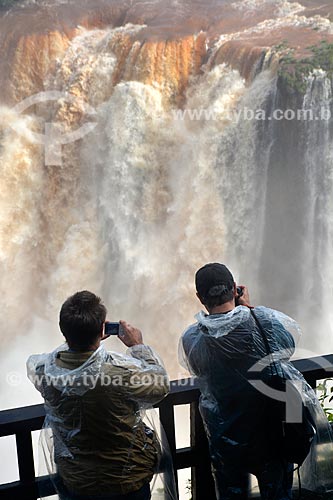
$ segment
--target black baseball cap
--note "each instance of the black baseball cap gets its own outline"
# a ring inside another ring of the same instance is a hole
[[[196,272],[195,279],[196,289],[200,297],[204,298],[221,295],[232,290],[234,286],[234,279],[230,271],[225,265],[218,263],[208,263]]]

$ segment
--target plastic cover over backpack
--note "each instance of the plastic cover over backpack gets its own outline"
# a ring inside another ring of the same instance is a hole
[[[180,342],[179,355],[181,364],[197,377],[201,389],[200,408],[210,444],[213,472],[225,460],[238,465],[243,458],[245,463],[258,463],[262,460],[267,460],[272,452],[267,439],[267,409],[264,392],[268,396],[266,383],[277,369],[280,376],[293,383],[315,422],[316,432],[309,455],[301,467],[301,477],[302,487],[314,491],[327,491],[333,488],[333,456],[332,433],[328,421],[315,393],[302,375],[289,360],[301,335],[301,330],[296,321],[280,312],[261,306],[253,309],[267,337],[272,356],[268,356],[263,338],[248,308],[244,306],[238,306],[228,313],[208,315],[201,311],[196,317],[197,322],[189,327],[183,334]],[[257,372],[260,383],[255,380]]]
[[[40,439],[41,462],[40,473],[50,475],[61,500],[67,500],[68,491],[92,499],[111,494],[126,494],[139,489],[154,478],[153,499],[166,498],[172,500],[177,499],[170,453],[157,416],[152,407],[169,392],[168,377],[161,361],[149,346],[141,345],[129,348],[127,354],[108,352],[102,344],[96,351],[83,354],[84,358],[78,360],[65,343],[51,353],[31,356],[27,363],[28,376],[45,399],[46,417]],[[42,490],[39,497],[45,497]]]

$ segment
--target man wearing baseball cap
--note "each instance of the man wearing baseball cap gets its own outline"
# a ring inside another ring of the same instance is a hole
[[[197,296],[209,314],[200,311],[196,316],[197,322],[189,327],[182,336],[180,344],[181,362],[192,374],[198,377],[201,392],[200,411],[204,421],[209,443],[217,500],[246,499],[248,494],[248,476],[250,472],[257,477],[262,499],[268,500],[284,500],[291,499],[291,490],[293,479],[293,466],[281,457],[268,438],[267,415],[264,402],[264,396],[249,383],[248,370],[266,355],[265,346],[258,327],[252,315],[248,290],[245,286],[237,287],[232,274],[225,265],[218,263],[209,263],[197,271],[195,278]],[[295,346],[294,336],[300,333],[300,329],[294,320],[277,311],[262,306],[254,308],[256,316],[266,331],[268,340],[272,351],[283,351],[286,360],[293,354]]]

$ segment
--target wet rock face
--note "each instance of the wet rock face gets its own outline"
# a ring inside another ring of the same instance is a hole
[[[102,29],[107,26],[114,27],[130,24],[142,26],[140,30],[129,37],[127,33],[120,34],[113,47],[119,58],[119,67],[115,74],[114,84],[123,79],[127,80],[134,79],[147,83],[152,79],[168,89],[175,102],[181,103],[190,76],[199,73],[203,64],[215,65],[225,61],[238,69],[246,79],[253,77],[253,70],[269,47],[275,46],[284,40],[293,48],[295,57],[303,57],[309,54],[307,48],[323,39],[333,41],[333,5],[315,0],[303,0],[299,2],[290,2],[286,0],[198,1],[157,0],[148,4],[142,1],[88,0],[63,4],[43,0],[23,7],[20,1],[8,12],[3,11],[0,20],[0,44],[2,56],[0,63],[1,102],[16,102],[26,96],[43,89],[46,76],[55,71],[56,64],[67,49],[69,43],[78,33],[79,27],[90,29]]]

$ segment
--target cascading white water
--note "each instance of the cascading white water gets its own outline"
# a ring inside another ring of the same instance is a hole
[[[225,230],[226,250],[223,258],[237,271],[244,282],[248,283],[254,297],[258,297],[260,287],[258,271],[259,272],[265,221],[267,173],[270,159],[270,150],[273,140],[272,131],[269,123],[264,125],[265,133],[262,133],[263,123],[260,119],[259,111],[267,114],[267,104],[273,101],[276,90],[276,78],[269,69],[259,74],[237,105],[240,115],[240,120],[226,128],[219,138],[219,144],[216,167],[219,177],[219,192],[223,199],[225,215]],[[259,119],[252,119],[255,115]]]
[[[79,143],[63,147],[64,166],[43,166],[43,147],[29,144],[29,127],[34,127],[35,114],[17,116],[7,108],[1,108],[3,133],[1,155],[2,183],[2,272],[3,310],[7,311],[2,326],[11,336],[24,327],[25,344],[19,364],[8,354],[1,360],[6,371],[13,366],[23,373],[23,360],[31,351],[56,345],[61,338],[57,331],[57,314],[63,299],[78,289],[89,288],[101,294],[109,307],[111,319],[125,318],[141,327],[149,341],[163,352],[172,377],[181,375],[175,357],[179,335],[199,307],[194,295],[193,276],[196,268],[208,261],[226,261],[242,281],[248,282],[256,301],[266,296],[259,279],[267,219],[267,186],[275,128],[270,122],[251,119],[243,111],[272,108],[276,94],[276,78],[270,69],[262,70],[249,87],[236,71],[223,64],[206,70],[189,82],[184,109],[179,111],[160,84],[135,81],[119,82],[112,90],[112,80],[117,67],[116,57],[111,48],[117,36],[139,32],[143,27],[130,25],[121,28],[108,28],[90,31],[80,28],[57,66],[54,76],[45,79],[46,90],[66,91],[84,98],[95,108],[97,127]],[[306,172],[310,203],[307,215],[311,247],[304,244],[303,257],[330,260],[330,193],[332,177],[330,170],[328,123],[322,123],[321,149],[309,145],[306,158]],[[53,118],[65,118],[67,128],[75,126],[75,110],[59,102]],[[318,208],[328,244],[316,245],[311,227],[317,227]],[[326,178],[323,207],[314,206],[322,178]],[[25,404],[24,385],[8,405]],[[313,85],[305,97],[305,106],[315,106]],[[186,111],[204,109],[206,119],[194,119]],[[301,307],[294,314],[306,323],[310,318]],[[312,174],[320,155],[323,173]],[[315,128],[308,128],[309,141],[316,141]],[[265,255],[266,264],[275,265],[274,256]],[[306,281],[307,288],[313,286],[311,274]],[[307,338],[304,346],[311,349],[311,339]],[[329,266],[321,271],[329,277]],[[14,126],[10,129],[6,128],[9,119]],[[322,343],[322,352],[330,348]]]
[[[2,179],[5,183],[8,195],[2,197],[3,232],[2,271],[3,307],[8,313],[2,325],[11,336],[15,336],[14,353],[3,356],[2,365],[5,373],[14,369],[22,373],[22,387],[14,392],[8,391],[7,406],[29,403],[24,380],[24,360],[30,351],[50,348],[61,341],[57,326],[57,316],[60,305],[68,295],[79,289],[88,288],[102,294],[109,308],[111,319],[125,318],[141,327],[149,341],[163,352],[173,377],[179,374],[175,355],[179,336],[198,308],[193,287],[193,274],[196,268],[207,261],[223,259],[225,244],[223,210],[223,201],[217,188],[218,180],[215,168],[218,148],[217,136],[229,125],[225,121],[195,122],[174,119],[172,106],[165,100],[159,87],[134,81],[119,83],[111,93],[110,84],[115,59],[108,50],[108,42],[120,32],[119,28],[87,32],[82,29],[69,46],[53,79],[47,81],[48,89],[81,93],[95,106],[97,127],[77,148],[70,146],[63,149],[64,165],[43,167],[43,146],[29,145],[29,130],[35,115],[15,116],[8,108],[2,107],[3,138],[1,156]],[[201,99],[201,105],[207,107],[221,100],[232,110],[247,89],[237,72],[222,66],[193,82],[189,89],[188,103],[194,107]],[[69,128],[73,114],[60,103],[54,117],[66,115]],[[5,128],[9,116],[14,123],[11,129]],[[4,335],[3,341],[11,353],[11,345]],[[24,339],[15,333],[24,329]],[[92,70],[98,66],[98,79]],[[129,26],[120,30],[141,29]],[[17,136],[17,127],[25,128]],[[13,157],[18,167],[13,170]]]
[[[317,70],[307,78],[307,88],[304,98],[303,109],[313,113],[313,119],[306,122],[304,128],[304,141],[306,145],[304,176],[306,180],[307,196],[307,209],[305,215],[306,228],[303,255],[303,275],[306,276],[305,287],[302,297],[301,303],[309,305],[305,308],[300,305],[299,313],[304,323],[309,325],[308,332],[312,331],[314,345],[318,344],[318,333],[323,340],[320,348],[324,351],[325,347],[331,350],[332,342],[333,316],[331,307],[333,295],[333,268],[332,263],[333,245],[333,153],[331,145],[332,133],[331,111],[332,99],[332,83],[325,71]]]

